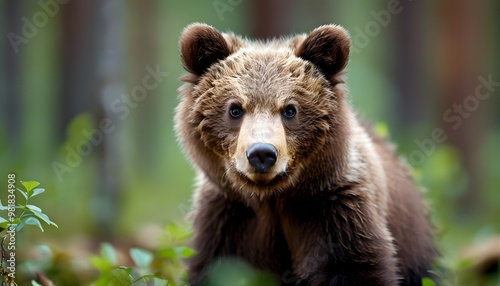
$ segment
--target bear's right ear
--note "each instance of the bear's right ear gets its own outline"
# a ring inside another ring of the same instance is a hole
[[[216,29],[206,24],[194,23],[185,28],[181,36],[180,43],[180,51],[183,64],[186,70],[196,75],[200,76],[214,63],[225,58],[230,55],[230,50],[228,44],[221,33]]]

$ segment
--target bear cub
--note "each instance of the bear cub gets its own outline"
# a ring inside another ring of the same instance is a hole
[[[190,285],[206,285],[208,273],[214,263],[226,258],[237,258],[260,270],[271,273],[281,285],[421,285],[421,278],[430,276],[430,270],[437,255],[433,241],[433,230],[419,192],[412,182],[407,166],[397,158],[391,145],[376,135],[360,120],[350,104],[343,74],[349,58],[350,38],[346,30],[337,25],[323,25],[308,34],[266,41],[253,41],[228,33],[222,33],[208,25],[195,23],[184,29],[180,41],[180,51],[183,65],[189,73],[181,79],[186,83],[180,88],[180,102],[176,110],[175,127],[178,138],[197,173],[197,186],[192,214],[195,235],[192,242],[197,254],[188,261],[188,277]]]

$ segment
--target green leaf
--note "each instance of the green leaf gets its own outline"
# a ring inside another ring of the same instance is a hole
[[[130,275],[131,270],[128,270],[130,269],[126,267],[124,268],[116,268],[111,270],[110,274],[111,278],[109,281],[108,285],[131,285],[133,278],[131,274]]]
[[[182,241],[192,236],[192,232],[188,230],[184,230],[180,228],[180,227],[173,223],[167,223],[166,229],[168,234],[169,234],[176,240]]]
[[[130,255],[132,259],[137,266],[141,268],[148,268],[153,260],[153,255],[151,252],[141,249],[137,248],[134,248],[130,249]]]
[[[147,282],[141,280],[146,280],[153,279],[153,281],[156,279],[163,282],[168,282],[168,280],[164,279],[164,278],[157,274],[147,274],[137,278],[137,279],[133,281],[131,285],[144,285],[144,283],[138,283],[141,282]],[[166,285],[173,285],[168,283],[167,283]],[[153,285],[158,285],[155,283],[153,283]],[[157,282],[156,280],[155,282]],[[136,284],[137,283],[139,284]]]
[[[115,268],[118,269],[125,271],[126,274],[131,275],[133,270],[133,268],[125,266],[119,266]]]
[[[1,201],[0,199],[0,210],[7,210],[8,208],[8,206],[4,206]]]
[[[90,264],[97,269],[103,273],[108,271],[114,267],[109,261],[104,258],[97,256],[95,256],[90,258]]]
[[[157,253],[160,257],[174,260],[182,258],[187,258],[191,257],[196,254],[195,250],[189,247],[183,246],[180,246],[176,247],[170,247],[162,250]]]
[[[1,200],[0,201],[0,211],[4,210],[8,210],[9,208],[9,207],[7,204],[6,206],[2,205]],[[15,209],[20,208],[21,204],[14,206]],[[12,205],[11,206],[12,208]]]
[[[21,181],[21,183],[25,188],[26,189],[28,194],[31,194],[33,189],[39,185],[40,185],[40,183],[36,181]]]
[[[37,245],[36,248],[43,256],[48,257],[53,257],[54,255],[50,246],[43,244],[39,244],[41,245]]]
[[[113,265],[116,265],[117,263],[117,259],[115,250],[113,246],[109,243],[102,243],[101,246],[101,251],[100,253],[102,258],[106,259],[109,262]]]
[[[40,194],[46,191],[45,190],[44,188],[36,188],[32,191],[34,192],[29,196],[30,198]]]
[[[375,133],[382,138],[388,138],[389,134],[389,130],[388,125],[382,122],[378,122],[375,126]]]
[[[422,286],[436,286],[435,282],[432,280],[428,278],[423,278],[422,281]]]
[[[16,223],[16,228],[15,226],[16,232],[18,232],[26,225],[24,221],[20,221],[17,225]]]
[[[179,230],[178,226],[173,223],[169,222],[169,224],[168,222],[166,226],[167,232],[168,232],[174,235],[179,232]]]
[[[31,285],[34,286],[44,286],[38,283],[34,280],[31,280]]]
[[[26,200],[28,199],[28,195],[27,192],[24,191],[19,188],[16,188],[16,190],[17,190],[24,196]]]
[[[23,220],[24,224],[28,225],[32,225],[37,226],[41,229],[42,232],[44,232],[44,230],[39,220],[35,217],[34,216],[30,216]]]
[[[177,254],[173,248],[167,248],[158,252],[158,255],[163,258],[171,259],[175,259],[177,258]]]
[[[33,216],[39,219],[40,219],[49,225],[53,225],[56,227],[58,227],[58,225],[51,221],[47,215],[41,212],[41,210],[39,207],[32,205],[21,206],[27,210],[21,217],[21,219],[24,219],[26,217],[31,217]]]
[[[38,207],[34,205],[26,205],[27,208],[33,211],[35,211],[42,212],[41,208]]]
[[[20,231],[24,226],[25,225],[24,220],[23,222],[20,218],[16,218],[15,218],[13,223],[12,221],[12,225],[16,226],[15,227],[16,232]]]
[[[178,255],[179,256],[183,258],[187,258],[191,257],[196,254],[196,251],[193,249],[189,247],[184,246],[180,246],[178,247],[174,247],[175,251]]]
[[[10,222],[2,217],[0,217],[0,231],[2,231],[8,227],[10,223]]]
[[[39,211],[33,210],[31,210],[34,215],[38,218],[42,220],[49,225],[53,225],[58,228],[58,225],[51,221],[47,215]]]

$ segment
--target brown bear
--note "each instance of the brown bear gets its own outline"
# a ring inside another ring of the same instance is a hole
[[[194,231],[193,246],[198,253],[188,261],[188,280],[193,285],[203,285],[211,265],[222,258],[236,257],[261,270],[271,273],[284,285],[421,285],[421,279],[427,276],[437,254],[434,246],[432,230],[419,192],[412,182],[407,166],[396,157],[393,147],[363,124],[351,107],[344,84],[344,70],[348,61],[351,40],[346,30],[336,25],[321,26],[307,35],[264,41],[252,41],[227,33],[222,33],[209,25],[195,23],[184,29],[180,41],[182,63],[189,74],[182,79],[186,84],[180,88],[181,101],[176,110],[175,121],[176,132],[185,152],[197,170],[197,187],[192,215]]]

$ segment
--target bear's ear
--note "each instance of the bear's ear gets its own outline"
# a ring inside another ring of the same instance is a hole
[[[216,29],[206,24],[194,23],[185,28],[181,36],[180,43],[180,51],[183,64],[186,70],[196,75],[201,75],[214,63],[225,58],[230,55],[230,50],[228,44],[221,33]]]
[[[316,66],[328,77],[336,75],[344,69],[348,61],[350,46],[350,38],[348,32],[342,27],[335,25],[325,25],[314,30],[305,38],[296,51],[297,56],[312,63]]]

